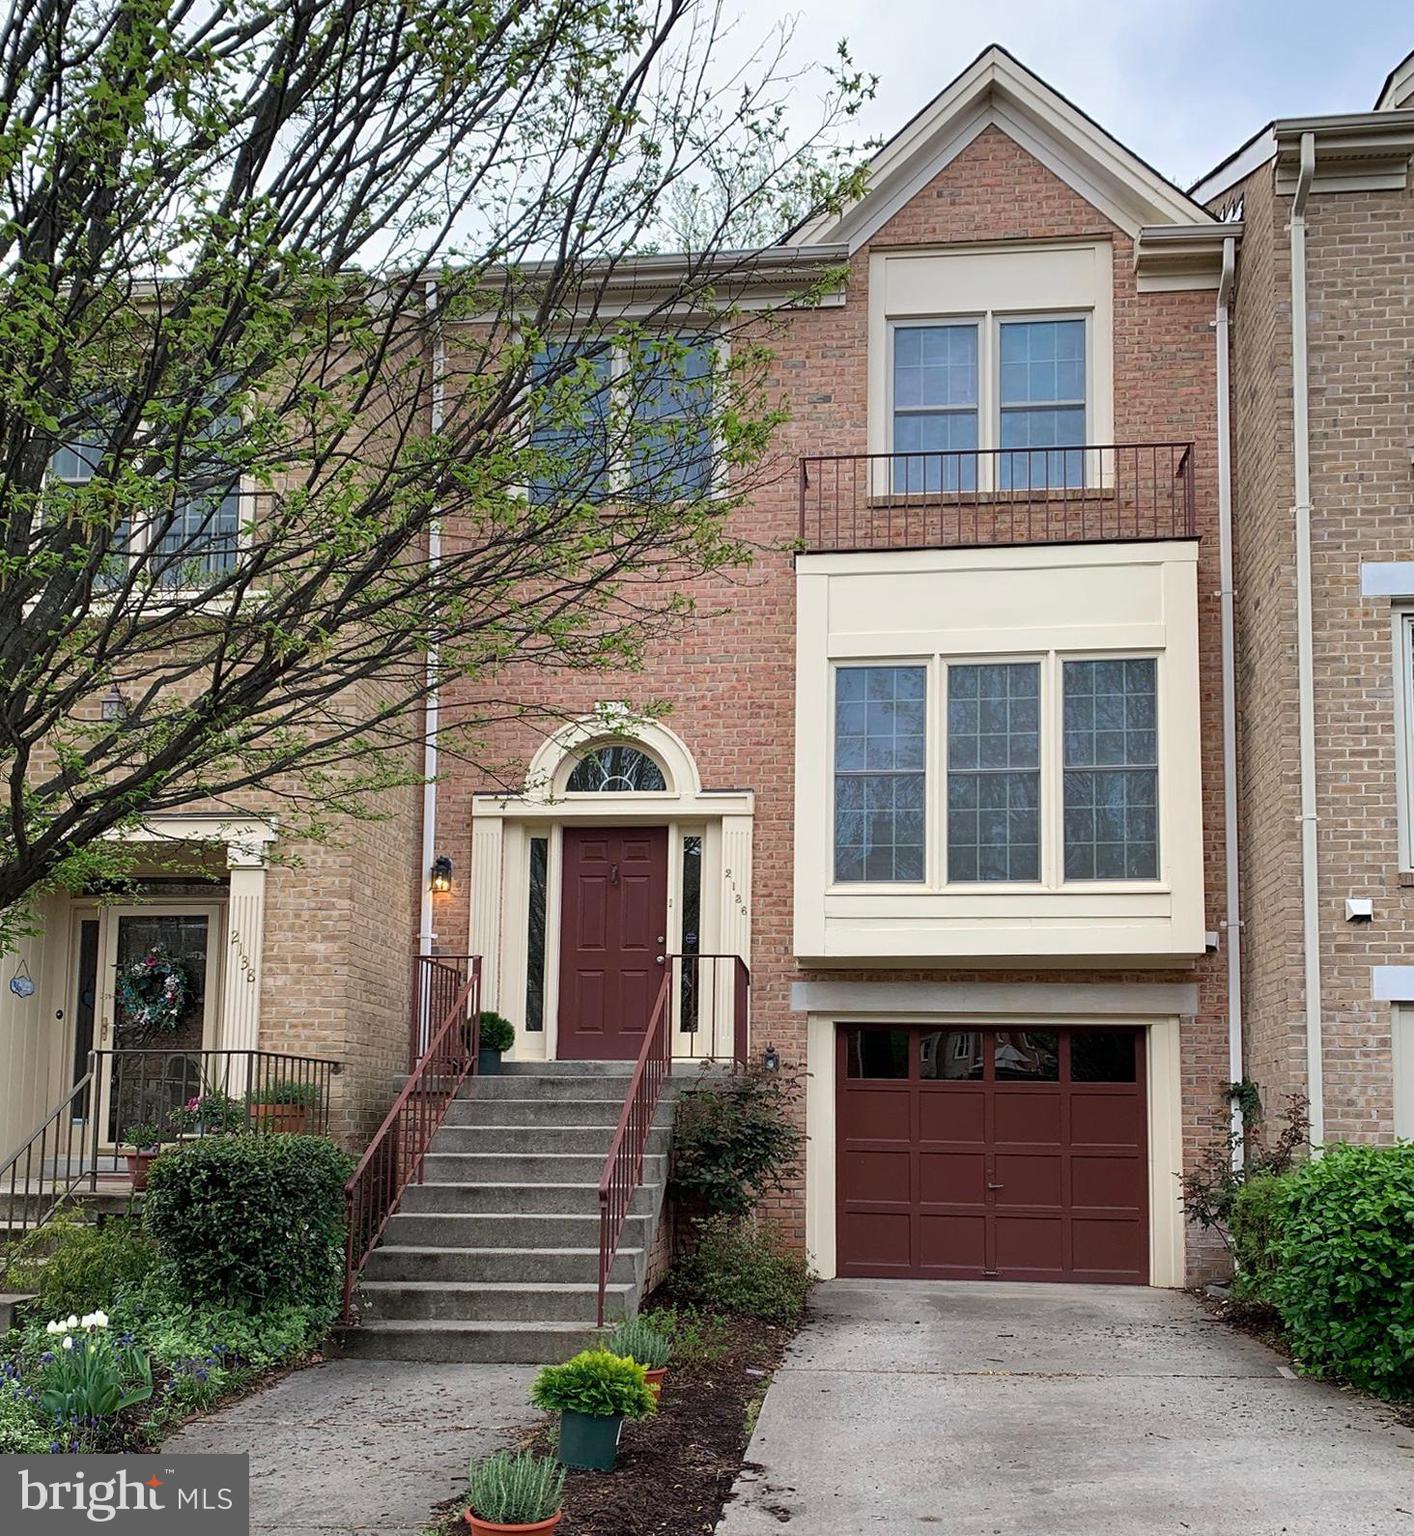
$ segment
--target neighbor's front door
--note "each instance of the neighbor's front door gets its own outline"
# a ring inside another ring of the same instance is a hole
[[[564,832],[561,964],[559,1003],[558,1056],[573,1059],[632,1059],[638,1055],[664,973],[668,877],[668,833],[664,827],[607,829],[567,827]]]
[[[223,908],[215,905],[177,908],[111,907],[99,911],[102,970],[105,982],[95,1015],[95,1048],[102,1052],[98,1086],[100,1142],[119,1145],[135,1123],[163,1123],[169,1112],[225,1077],[218,1061],[201,1055],[214,1044],[219,994],[220,952]],[[120,999],[119,978],[154,950],[180,968],[185,1005],[174,1029],[150,1030],[128,1017]]]

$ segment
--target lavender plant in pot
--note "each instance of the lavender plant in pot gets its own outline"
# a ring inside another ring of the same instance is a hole
[[[545,1536],[561,1523],[565,1470],[553,1459],[527,1451],[513,1455],[505,1451],[471,1462],[468,1491],[468,1505],[463,1518],[475,1536]]]
[[[644,1367],[647,1384],[656,1399],[660,1398],[671,1354],[671,1343],[667,1336],[653,1327],[641,1316],[619,1322],[607,1340],[607,1348],[616,1355],[631,1359]]]

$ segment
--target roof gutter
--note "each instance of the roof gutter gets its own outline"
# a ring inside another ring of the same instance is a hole
[[[1318,1149],[1325,1139],[1322,1006],[1319,909],[1314,687],[1307,297],[1306,207],[1316,170],[1315,131],[1308,127],[1301,133],[1299,163],[1289,224],[1291,276],[1291,314],[1293,394],[1293,463],[1297,596],[1300,805],[1305,1028],[1311,1144]]]

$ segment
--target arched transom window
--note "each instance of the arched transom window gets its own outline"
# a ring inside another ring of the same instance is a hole
[[[661,792],[667,789],[664,773],[657,761],[640,748],[631,744],[614,742],[593,747],[581,757],[571,772],[566,784],[566,791],[596,793]]]

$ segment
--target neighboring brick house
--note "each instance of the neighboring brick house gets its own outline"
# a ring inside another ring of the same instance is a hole
[[[793,313],[774,335],[773,383],[791,416],[776,446],[780,471],[740,514],[739,532],[761,548],[752,569],[706,580],[695,594],[709,617],[655,651],[644,673],[616,678],[522,674],[500,690],[543,700],[576,723],[560,731],[524,723],[497,732],[488,755],[524,768],[522,793],[453,768],[439,790],[437,847],[456,872],[434,924],[443,947],[483,955],[486,1001],[518,1025],[517,1059],[635,1055],[664,956],[693,950],[741,957],[751,965],[751,1051],[808,1070],[805,1184],[774,1203],[773,1214],[824,1273],[1185,1282],[1204,1268],[1178,1211],[1176,1175],[1222,1128],[1221,1086],[1232,1074],[1220,931],[1224,871],[1214,308],[1227,230],[999,48],[987,50],[876,156],[866,198],[794,237],[799,261],[848,262],[848,280],[830,303]],[[693,1033],[673,1018],[680,1055],[730,1042],[730,962],[704,964]],[[611,759],[603,706],[652,698],[671,708]]]
[[[774,304],[806,275],[848,271],[826,300],[773,318],[770,391],[790,417],[734,530],[758,548],[755,563],[699,582],[700,619],[656,647],[642,673],[593,677],[528,670],[498,680],[498,695],[543,704],[548,719],[496,726],[483,756],[509,767],[495,780],[448,753],[432,793],[401,792],[378,821],[292,863],[267,858],[280,829],[272,816],[167,818],[152,834],[211,848],[209,881],[143,891],[132,909],[53,897],[23,959],[39,990],[0,997],[0,1139],[9,1145],[64,1092],[112,1002],[101,981],[146,923],[196,921],[207,978],[204,1044],[306,1052],[340,1060],[340,1129],[357,1145],[392,1095],[410,1023],[409,949],[481,957],[484,1002],[516,1024],[515,1063],[634,1058],[666,974],[676,1056],[773,1055],[804,1072],[805,1177],[770,1212],[824,1275],[1085,1279],[1180,1285],[1212,1272],[1218,1257],[1182,1221],[1176,1180],[1227,1130],[1223,1086],[1249,1069],[1271,1097],[1304,1086],[1301,710],[1288,222],[1304,136],[1316,155],[1304,202],[1310,317],[1314,786],[1326,1133],[1388,1136],[1414,1113],[1414,1039],[1391,1061],[1407,987],[1399,945],[1411,872],[1414,700],[1414,589],[1403,532],[1410,504],[1410,62],[1394,73],[1376,114],[1278,125],[1188,197],[1002,50],[990,47],[874,157],[867,196],[762,257],[740,299]],[[397,1218],[418,1235],[375,1268],[387,1284],[414,1283],[448,1225],[479,1232],[544,1213],[545,1243],[520,1259],[595,1273],[592,1192],[543,1182],[534,1207],[463,1175]],[[533,1161],[547,1148],[492,1095],[488,1126],[452,1125],[451,1168],[484,1154],[486,1132]],[[550,1127],[576,1167],[607,1120],[592,1094]],[[479,1252],[444,1267],[470,1285],[505,1267]],[[627,314],[665,258],[622,273]],[[666,717],[624,730],[622,705],[662,699]],[[439,700],[444,721],[476,708],[476,695],[453,685]],[[743,966],[750,969],[750,1037],[735,1038]],[[1345,898],[1374,898],[1373,924],[1347,925]]]
[[[1414,779],[1409,748],[1414,724],[1414,188],[1414,59],[1413,53],[1392,72],[1372,112],[1277,120],[1192,189],[1216,214],[1243,222],[1231,321],[1241,793],[1243,1002],[1248,1070],[1273,1106],[1289,1093],[1310,1094],[1315,1138],[1379,1140],[1414,1135]]]

